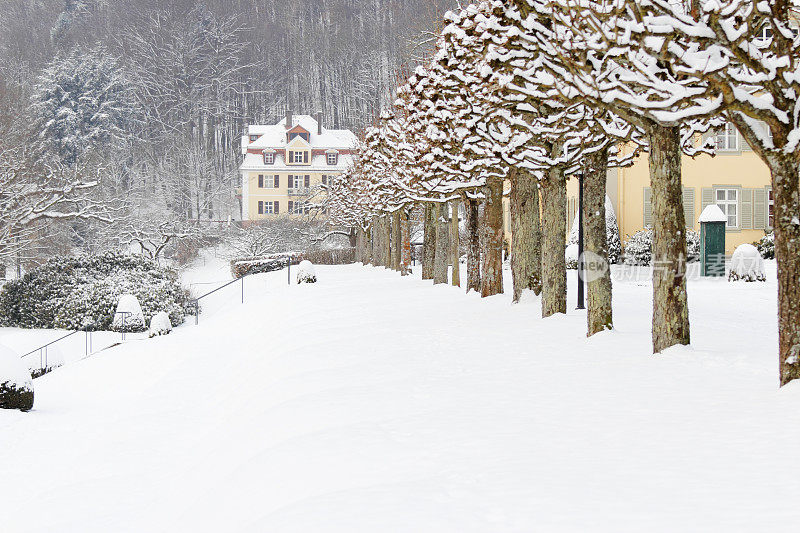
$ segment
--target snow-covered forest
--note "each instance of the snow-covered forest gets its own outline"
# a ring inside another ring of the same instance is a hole
[[[235,196],[239,140],[245,124],[275,122],[288,110],[309,113],[321,111],[330,127],[360,130],[375,119],[381,106],[391,101],[398,70],[414,64],[430,50],[432,35],[450,0],[301,0],[290,2],[243,0],[228,1],[8,0],[0,5],[0,177],[2,216],[0,220],[0,264],[45,259],[50,251],[77,249],[93,251],[132,242],[190,235],[196,231],[187,221],[224,221],[240,212]],[[63,225],[53,220],[69,218]]]

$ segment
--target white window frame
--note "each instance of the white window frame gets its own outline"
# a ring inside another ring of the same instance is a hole
[[[723,128],[723,130],[715,135],[715,143],[717,151],[726,152],[730,152],[739,151],[739,145],[738,132],[735,126],[731,122],[727,122]]]
[[[741,211],[740,206],[740,197],[741,197],[739,189],[728,187],[720,187],[714,189],[714,200],[716,204],[723,212],[727,216],[726,229],[738,229],[740,222],[740,215]],[[735,212],[732,216],[730,212],[730,207],[735,207]],[[731,217],[734,217],[735,225],[731,225]],[[735,197],[734,199],[730,199],[730,193],[733,192]],[[720,193],[722,193],[723,199],[720,199]]]
[[[274,164],[275,158],[275,154],[273,153],[264,153],[264,164],[266,165],[270,165]]]
[[[301,163],[301,165],[304,161],[304,151],[294,151],[293,154],[293,163],[298,164],[296,163]]]
[[[327,164],[329,166],[336,166],[338,163],[338,154],[334,154],[330,153],[326,154]]]
[[[304,175],[293,175],[292,178],[291,189],[300,189],[304,188],[304,179],[305,181]]]
[[[274,214],[274,202],[272,201],[264,201],[263,212],[264,215],[270,215]]]

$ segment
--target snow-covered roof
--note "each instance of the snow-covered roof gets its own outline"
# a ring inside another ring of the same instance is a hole
[[[357,138],[351,130],[338,130],[322,128],[322,135],[318,133],[318,121],[310,115],[292,115],[292,127],[299,125],[310,133],[310,144],[313,149],[354,149],[357,143]],[[285,148],[287,144],[287,137],[286,118],[273,125],[249,125],[247,134],[243,140],[243,148],[256,149],[272,148],[277,149]],[[257,135],[260,137],[251,143],[248,137]]]
[[[286,165],[284,154],[278,151],[275,155],[273,164],[265,165],[263,161],[263,156],[259,154],[246,154],[243,163],[239,169],[243,171],[263,171],[267,173],[274,172],[294,172],[298,173],[319,172],[343,172],[353,164],[353,156],[347,154],[339,155],[337,165],[332,166],[327,164],[327,158],[323,155],[316,155],[312,157],[310,165]]]
[[[703,211],[699,219],[699,223],[710,222],[727,222],[727,217],[722,211],[716,204],[709,204]]]

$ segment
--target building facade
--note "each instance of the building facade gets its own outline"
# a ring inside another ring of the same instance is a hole
[[[331,130],[323,127],[321,115],[293,115],[290,111],[283,120],[273,125],[250,125],[241,140],[244,160],[239,170],[241,179],[241,215],[243,221],[256,221],[284,215],[299,216],[308,213],[311,205],[320,204],[324,198],[324,186],[331,177],[340,175],[352,164],[357,142],[356,136],[350,130]]]

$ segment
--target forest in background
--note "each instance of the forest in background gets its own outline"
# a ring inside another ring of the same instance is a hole
[[[139,241],[187,234],[187,221],[224,220],[240,212],[236,195],[239,138],[246,124],[276,122],[288,109],[296,113],[323,112],[326,126],[359,130],[372,123],[397,86],[396,74],[402,67],[413,66],[430,50],[435,25],[456,0],[209,0],[202,2],[191,0],[4,0],[0,9],[0,137],[0,208],[0,262],[32,260],[76,247],[92,251]]]

